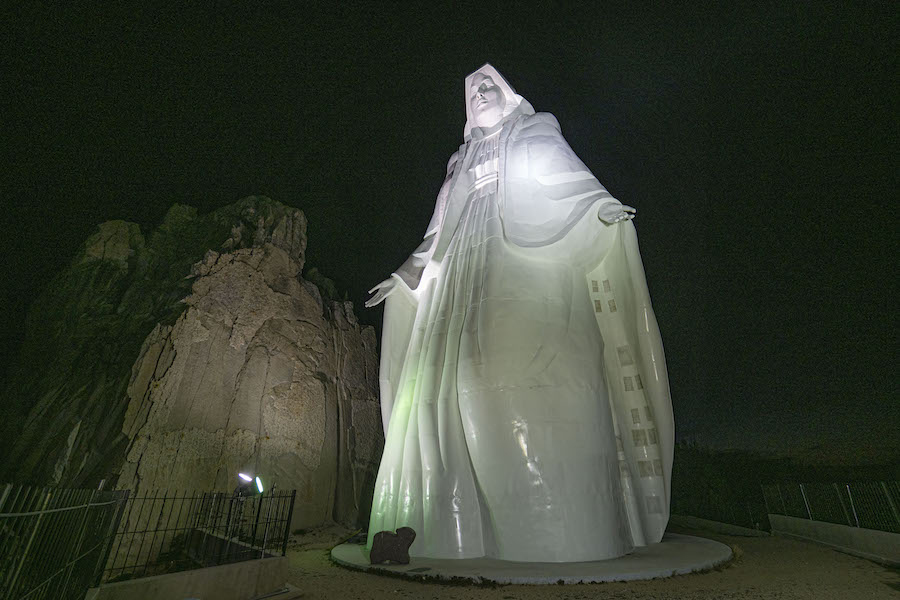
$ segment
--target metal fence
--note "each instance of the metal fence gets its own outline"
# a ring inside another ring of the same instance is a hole
[[[273,490],[261,495],[245,495],[214,492],[161,492],[128,498],[121,525],[114,537],[101,581],[110,582],[272,556],[276,554],[285,555],[296,492]]]
[[[682,486],[679,490],[673,491],[672,498],[671,513],[676,514],[697,517],[719,522],[732,524],[751,529],[766,530],[770,529],[765,503],[758,487],[755,493],[750,493],[745,490],[736,490],[698,486],[692,489],[686,489]]]
[[[885,482],[821,483],[786,483],[762,485],[763,493],[769,513],[872,529],[900,533],[900,481]]]
[[[41,488],[7,484],[0,489],[0,599],[21,599],[25,600],[81,598],[102,569],[109,543],[128,495],[128,491],[112,491]]]
[[[125,491],[77,490],[7,484],[0,488],[0,600],[19,600],[82,599],[88,588],[98,584],[285,554],[296,492],[272,490],[260,495],[213,492],[177,492],[161,491],[135,496]]]

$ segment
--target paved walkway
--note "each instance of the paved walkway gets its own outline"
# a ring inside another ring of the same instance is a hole
[[[508,585],[484,587],[411,581],[353,571],[334,565],[329,558],[329,550],[339,539],[320,534],[298,539],[289,550],[290,582],[299,589],[301,599],[384,599],[531,600],[580,599],[671,600],[858,600],[900,599],[900,571],[888,569],[871,562],[810,543],[776,537],[756,538],[728,536],[683,529],[678,533],[705,536],[730,545],[737,556],[728,566],[705,573],[648,581],[546,586]]]

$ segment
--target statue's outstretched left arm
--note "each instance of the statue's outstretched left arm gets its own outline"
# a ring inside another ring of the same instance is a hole
[[[622,204],[617,201],[604,203],[600,206],[597,217],[605,223],[612,224],[627,220],[633,219],[637,210],[630,206]]]
[[[530,231],[539,230],[553,220],[553,215],[562,216],[562,221],[556,225],[556,229],[562,229],[573,216],[578,218],[586,213],[578,208],[590,203],[596,203],[595,213],[598,219],[609,225],[632,219],[635,213],[635,208],[623,204],[611,195],[577,156],[563,136],[558,122],[554,116],[548,113],[537,113],[522,120],[510,150],[509,169],[513,182],[527,184],[518,192],[516,205],[508,207],[506,211],[510,221],[526,222]],[[551,201],[541,203],[540,198]]]

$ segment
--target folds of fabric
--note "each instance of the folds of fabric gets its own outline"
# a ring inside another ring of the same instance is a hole
[[[520,115],[493,138],[469,140],[451,165],[426,237],[416,254],[396,275],[399,291],[387,298],[382,343],[381,388],[386,430],[385,450],[376,483],[369,534],[410,525],[418,534],[410,555],[446,558],[493,556],[508,560],[561,562],[606,559],[629,552],[633,545],[659,541],[667,520],[674,429],[661,342],[650,303],[632,223],[605,225],[596,218],[598,208],[613,199],[568,147],[552,115]]]

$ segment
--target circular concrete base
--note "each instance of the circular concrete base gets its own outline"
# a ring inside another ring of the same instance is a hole
[[[341,544],[331,551],[332,560],[346,567],[382,574],[397,574],[411,578],[468,579],[474,582],[494,582],[500,584],[527,584],[588,583],[650,579],[666,577],[709,569],[730,560],[732,553],[730,546],[704,538],[667,533],[661,543],[637,548],[631,554],[611,560],[573,563],[542,563],[505,561],[489,558],[467,559],[435,559],[412,557],[409,565],[370,565],[365,545]]]

